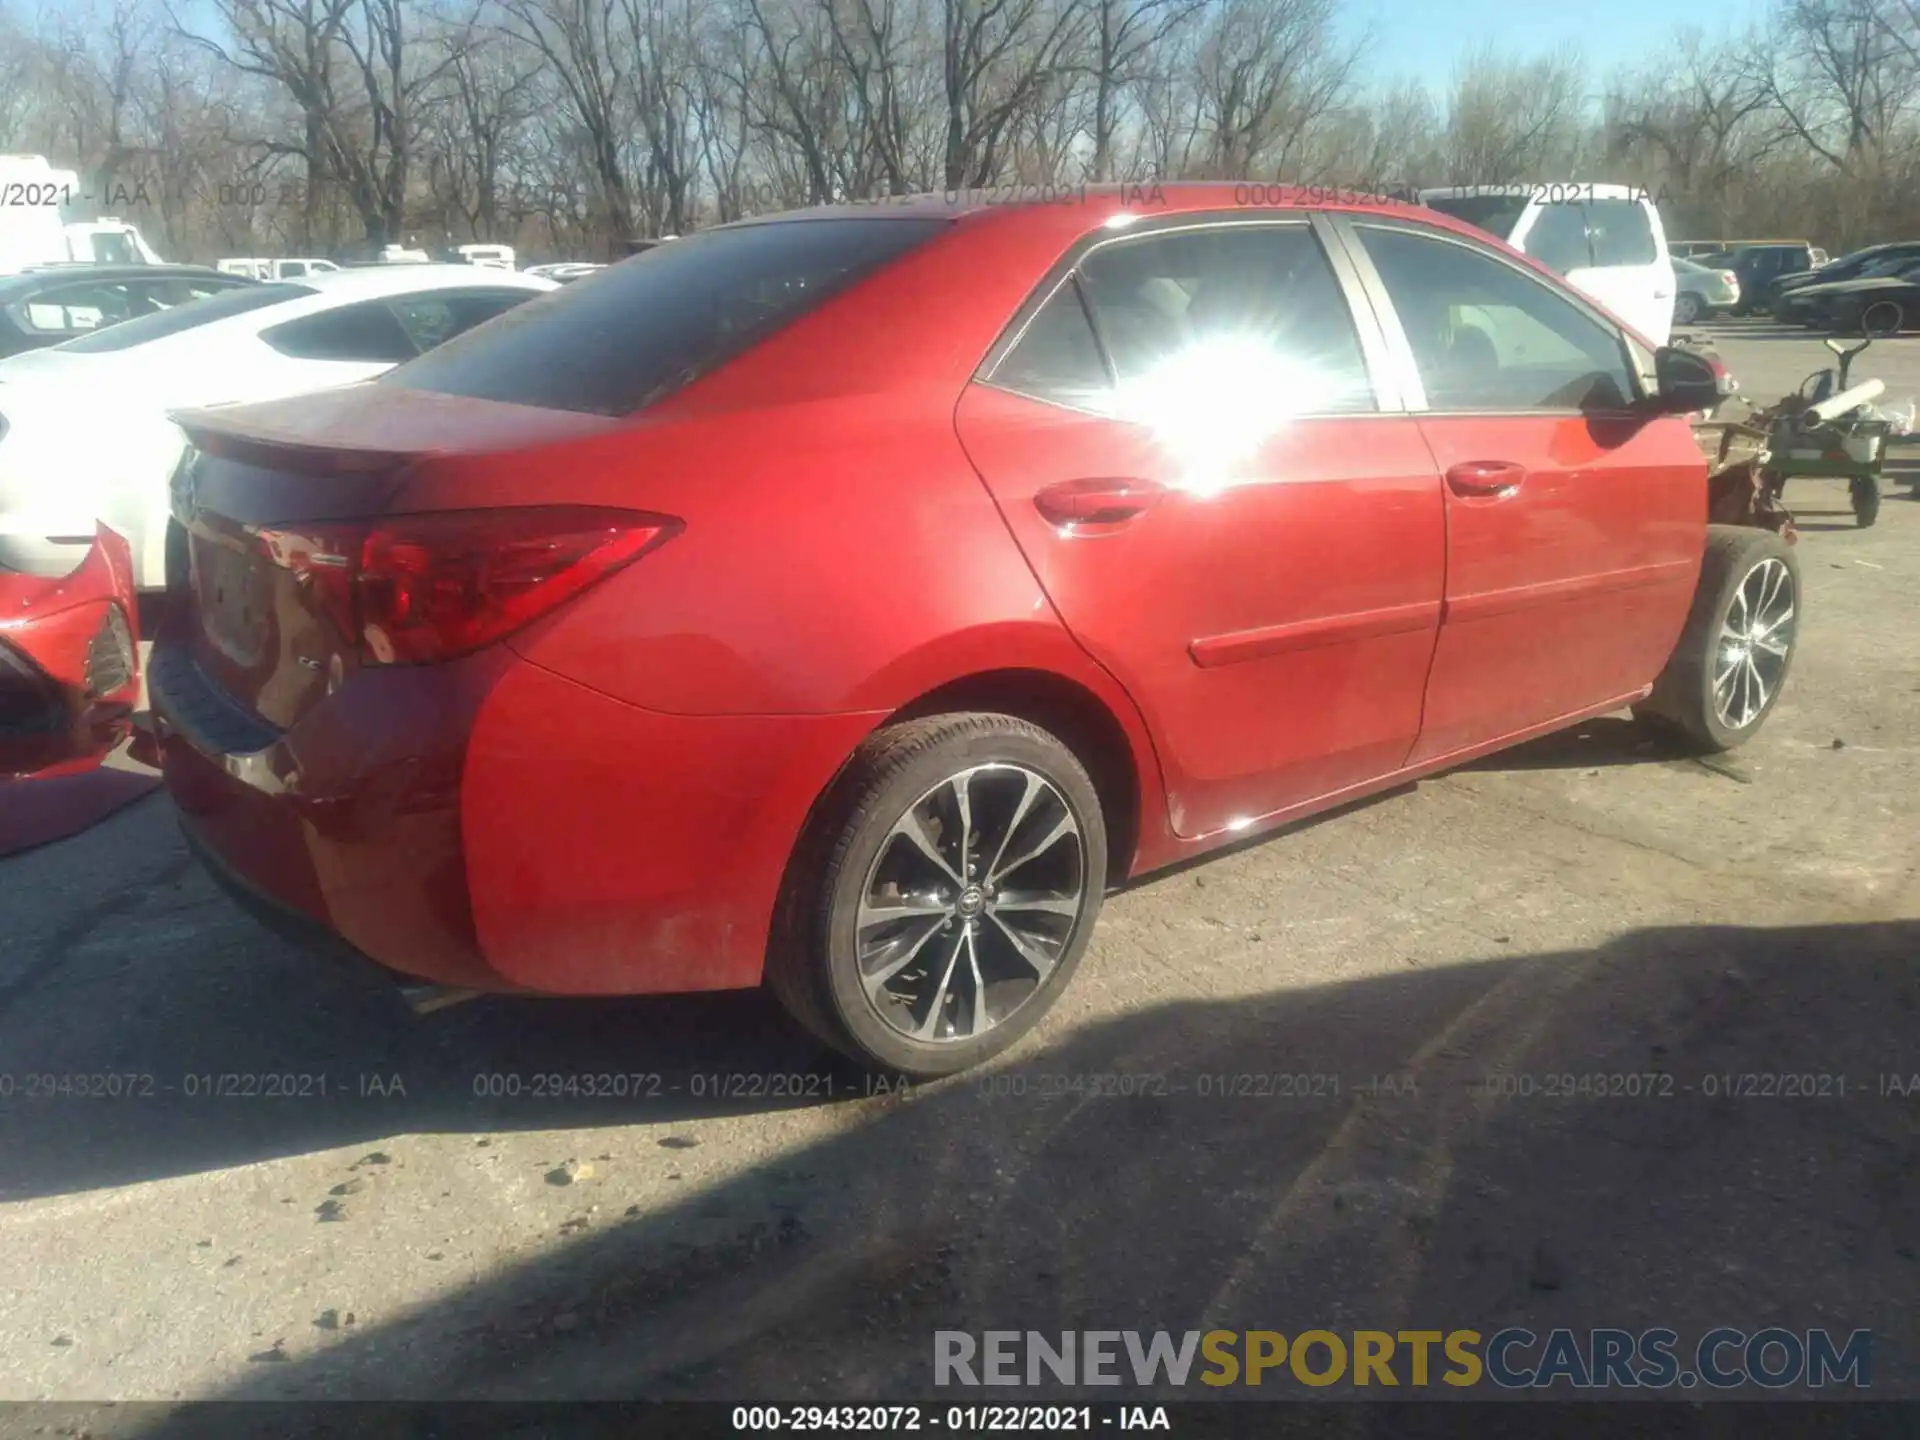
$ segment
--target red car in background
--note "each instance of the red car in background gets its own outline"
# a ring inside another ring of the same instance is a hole
[[[1650,346],[1526,257],[1428,209],[1290,199],[1251,209],[1226,185],[1087,192],[1084,204],[917,203],[798,212],[686,236],[528,304],[367,386],[182,418],[193,444],[175,479],[168,605],[149,671],[168,784],[196,849],[239,896],[408,975],[467,989],[606,995],[769,985],[813,1032],[868,1064],[919,1076],[954,1072],[1002,1050],[1035,1022],[1071,977],[1110,884],[1624,705],[1712,749],[1745,741],[1777,701],[1797,630],[1794,555],[1773,533],[1707,525],[1707,467],[1683,417],[1718,402],[1726,377],[1700,356]]]
[[[70,774],[95,767],[128,734],[140,687],[137,610],[132,585],[131,551],[124,537],[99,525],[92,548],[77,569],[58,580],[29,576],[0,568],[0,780]]]

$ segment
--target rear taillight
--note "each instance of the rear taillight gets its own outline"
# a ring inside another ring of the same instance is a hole
[[[536,507],[388,517],[379,521],[252,529],[268,558],[296,575],[314,603],[358,649],[362,663],[401,664],[437,662],[477,650],[517,630],[665,541],[680,528],[676,519],[627,511],[582,507]]]

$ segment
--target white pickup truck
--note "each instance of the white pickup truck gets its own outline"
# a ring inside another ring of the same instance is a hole
[[[135,226],[114,216],[72,223],[65,219],[70,207],[85,200],[78,172],[55,167],[40,155],[0,155],[0,275],[17,273],[36,265],[71,262],[123,264],[165,264]]]

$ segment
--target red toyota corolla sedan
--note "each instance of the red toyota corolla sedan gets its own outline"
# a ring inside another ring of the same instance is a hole
[[[1069,983],[1109,885],[1335,804],[1630,703],[1712,747],[1744,740],[1779,696],[1796,631],[1793,553],[1771,532],[1708,527],[1706,467],[1682,414],[1716,403],[1724,377],[1698,356],[1652,349],[1525,257],[1432,212],[1395,205],[1236,207],[1231,186],[1097,192],[1074,204],[911,203],[803,211],[683,237],[525,306],[366,386],[183,418],[194,444],[176,477],[167,614],[149,672],[169,785],[200,854],[239,893],[405,975],[452,987],[583,995],[770,986],[804,1025],[869,1064],[923,1077],[964,1069],[1013,1043]]]

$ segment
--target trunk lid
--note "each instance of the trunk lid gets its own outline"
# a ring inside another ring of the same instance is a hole
[[[249,716],[288,729],[358,668],[357,648],[335,619],[326,585],[344,523],[388,515],[411,481],[450,465],[464,455],[520,449],[598,433],[618,424],[608,419],[368,385],[253,405],[175,412],[191,444],[173,480],[167,562],[168,630],[190,653],[202,676]]]

